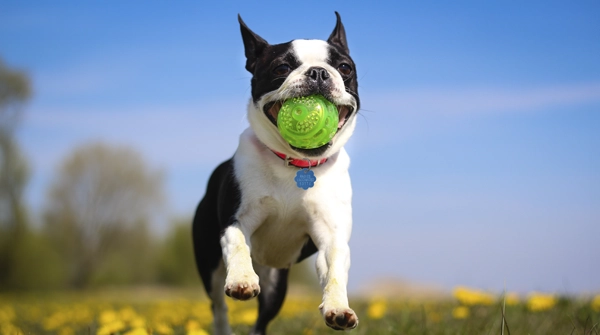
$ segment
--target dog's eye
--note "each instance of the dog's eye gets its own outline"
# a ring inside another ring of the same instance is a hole
[[[347,75],[351,74],[352,70],[352,68],[349,64],[343,63],[339,65],[337,69],[343,75]]]
[[[286,64],[282,64],[282,65],[277,66],[273,71],[274,74],[278,76],[287,75],[291,70],[290,66]]]

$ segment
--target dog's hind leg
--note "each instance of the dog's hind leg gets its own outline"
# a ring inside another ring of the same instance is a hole
[[[206,291],[212,303],[211,306],[214,322],[214,335],[232,335],[228,320],[226,303],[223,288],[225,284],[226,273],[219,241],[219,228],[216,213],[210,208],[214,208],[210,198],[209,198],[202,201],[198,207],[194,220],[192,232],[194,243],[194,248],[195,258],[198,270]]]
[[[232,335],[228,319],[228,309],[225,300],[225,295],[223,289],[225,283],[226,273],[224,263],[219,252],[215,252],[202,255],[196,255],[196,260],[206,292],[211,301],[211,308],[213,315],[214,335]],[[201,249],[197,247],[196,250]]]
[[[213,315],[214,335],[231,335],[232,333],[229,323],[228,316],[228,309],[225,300],[225,295],[223,289],[225,283],[226,273],[223,261],[220,261],[219,265],[212,275],[211,286],[209,296],[212,302],[211,307]]]
[[[216,253],[217,258],[216,260],[208,258],[213,258],[215,254],[198,255],[197,256],[197,262],[205,289],[211,301],[211,309],[213,314],[214,334],[217,335],[230,335],[232,334],[228,319],[228,309],[225,300],[225,295],[223,289],[225,283],[226,273],[224,263],[220,257],[220,253]]]
[[[279,269],[256,265],[254,266],[258,273],[260,278],[261,293],[258,296],[259,311],[257,320],[249,335],[265,335],[268,323],[278,314],[283,304],[287,290],[289,269]]]

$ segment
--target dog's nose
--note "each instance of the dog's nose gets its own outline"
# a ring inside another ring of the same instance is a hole
[[[325,69],[321,67],[310,67],[305,74],[311,79],[317,82],[321,82],[325,81],[330,78],[330,76],[329,72]]]

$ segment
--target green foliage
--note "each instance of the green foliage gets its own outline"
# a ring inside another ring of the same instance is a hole
[[[115,243],[113,247],[104,251],[104,254],[96,269],[91,273],[89,287],[96,287],[126,285],[150,284],[155,282],[156,272],[156,260],[158,256],[156,249],[159,243],[154,241],[146,226],[141,224],[136,227],[122,232],[125,242],[123,243]]]
[[[131,149],[111,147],[100,144],[92,144],[77,148],[63,163],[53,184],[51,185],[45,214],[45,234],[64,260],[69,266],[67,270],[68,286],[82,288],[97,284],[143,282],[151,278],[151,243],[147,227],[149,220],[160,206],[162,198],[162,182],[161,173],[148,168],[141,156]]]
[[[0,129],[9,129],[14,130],[15,125],[18,120],[20,112],[20,106],[29,99],[31,91],[28,76],[23,72],[8,68],[0,58]]]
[[[13,252],[13,257],[14,265],[10,272],[6,284],[9,288],[21,290],[29,290],[52,289],[63,287],[65,281],[64,270],[65,264],[46,238],[42,235],[36,232],[28,231],[20,239]]]
[[[14,274],[22,269],[19,252],[22,248],[22,244],[28,242],[28,226],[26,212],[22,199],[24,190],[28,177],[27,165],[14,138],[14,133],[21,110],[21,106],[29,96],[29,82],[27,76],[21,72],[8,69],[0,58],[0,288],[11,287],[18,282]]]
[[[172,225],[161,246],[158,261],[158,280],[161,284],[174,285],[190,285],[199,283],[199,277],[196,267],[194,257],[191,233],[191,220],[178,220]]]

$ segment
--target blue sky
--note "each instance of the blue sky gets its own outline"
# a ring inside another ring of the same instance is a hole
[[[600,4],[596,1],[483,2],[479,1],[358,3],[337,1],[273,2],[125,2],[34,2],[1,0],[0,5],[0,56],[9,66],[29,72],[35,93],[26,108],[18,136],[33,171],[26,198],[34,211],[43,209],[46,190],[59,162],[78,145],[95,141],[129,146],[140,151],[153,166],[165,170],[169,214],[190,216],[202,194],[210,171],[234,152],[239,134],[247,125],[245,109],[250,93],[250,75],[244,70],[244,54],[236,16],[239,12],[251,29],[274,44],[297,38],[327,38],[335,23],[334,10],[339,11],[345,24],[352,56],[357,64],[362,107],[356,132],[347,148],[352,156],[351,172],[354,189],[354,234],[350,245],[354,253],[349,286],[358,291],[376,277],[395,277],[449,287],[461,284],[487,289],[524,291],[579,292],[600,290],[600,47]]]

